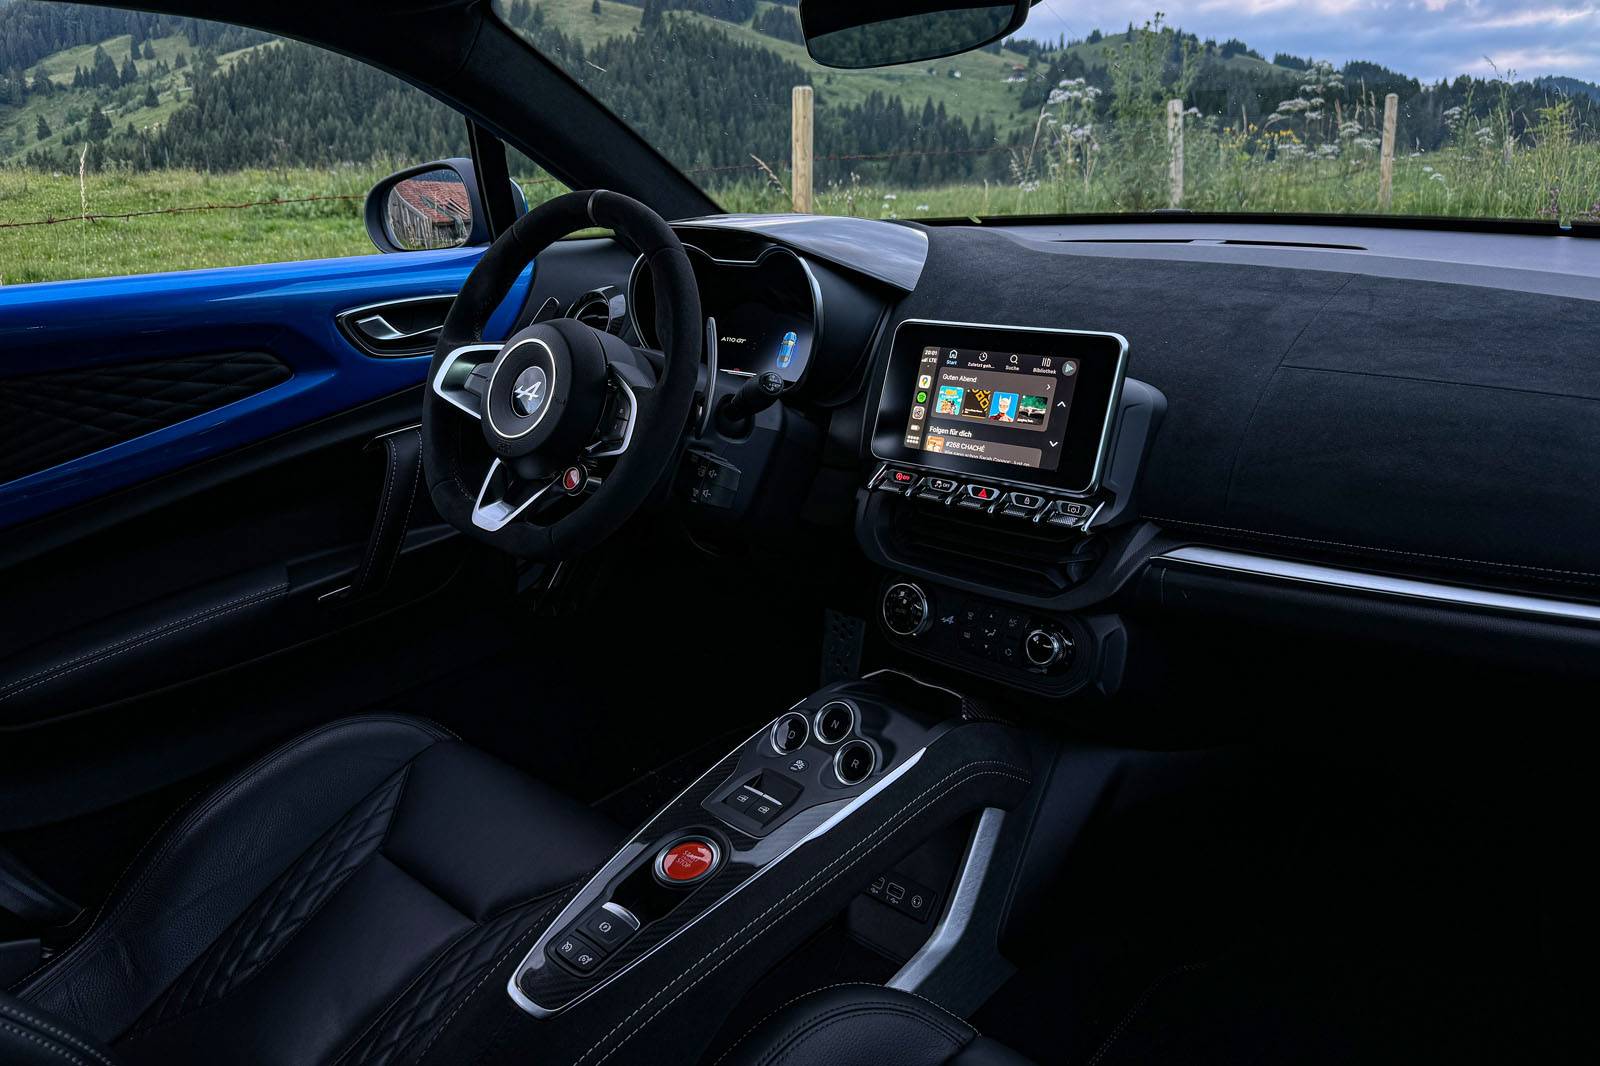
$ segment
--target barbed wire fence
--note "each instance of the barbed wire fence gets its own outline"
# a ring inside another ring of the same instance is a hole
[[[239,202],[210,202],[119,212],[93,212],[88,210],[86,197],[79,213],[22,220],[0,220],[0,230],[40,227],[76,222],[92,223],[220,211],[233,211],[324,202],[365,201],[366,193],[347,194],[316,194],[294,197],[275,197]],[[873,153],[844,153],[815,156],[813,162],[877,162],[916,157],[978,156],[1020,150],[1020,145],[996,145],[987,147],[964,149],[919,150]],[[773,171],[769,164],[756,160],[749,163],[688,168],[684,173],[691,177],[722,177],[741,172],[771,178]],[[523,182],[524,189],[561,183],[554,177],[542,177]]]

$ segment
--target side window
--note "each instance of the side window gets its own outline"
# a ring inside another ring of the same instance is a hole
[[[403,167],[469,153],[463,117],[401,80],[344,56],[254,30],[188,18],[30,0],[0,4],[0,285],[377,253],[363,226],[363,202],[374,182]],[[433,205],[419,185],[418,216],[441,222],[419,247],[453,243],[448,197]],[[516,155],[530,204],[566,190]]]

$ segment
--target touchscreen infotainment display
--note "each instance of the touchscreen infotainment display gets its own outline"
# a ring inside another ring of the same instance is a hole
[[[1058,469],[1064,439],[1063,428],[1070,417],[1079,359],[1067,357],[965,348],[925,346],[921,353],[904,442],[906,448],[1051,471]]]
[[[1118,333],[916,320],[906,320],[894,332],[872,439],[875,456],[897,463],[1033,485],[1071,493],[1088,493],[1097,484],[1121,392],[1127,343]]]

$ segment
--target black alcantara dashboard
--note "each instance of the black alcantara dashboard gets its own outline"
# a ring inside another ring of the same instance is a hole
[[[764,370],[783,377],[785,393],[731,432],[707,417],[678,490],[694,525],[731,535],[784,505],[853,522],[856,544],[879,574],[873,624],[899,650],[1049,696],[1117,688],[1129,638],[1118,608],[1130,597],[1168,609],[1217,604],[1266,613],[1317,609],[1322,622],[1490,648],[1510,629],[1522,648],[1591,646],[1600,630],[1600,376],[1600,241],[1580,235],[1190,219],[928,226],[850,219],[730,216],[677,223],[700,278],[705,314],[716,319],[719,403]],[[579,280],[627,297],[630,322],[650,341],[649,281],[613,246],[579,241],[559,252]]]

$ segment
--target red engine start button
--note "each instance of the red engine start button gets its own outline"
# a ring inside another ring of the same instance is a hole
[[[680,842],[662,852],[658,859],[658,872],[667,880],[678,883],[688,883],[699,879],[709,874],[716,864],[718,856],[716,848],[705,840],[691,839]]]

